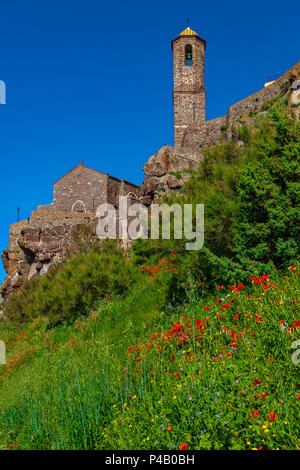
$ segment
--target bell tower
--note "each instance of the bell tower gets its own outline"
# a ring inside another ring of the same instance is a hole
[[[185,129],[189,126],[197,126],[205,121],[205,101],[206,93],[204,89],[205,63],[204,57],[206,45],[206,41],[200,38],[196,32],[187,27],[179,36],[172,40],[174,81],[173,99],[174,113],[174,143],[175,147],[184,147],[183,137]]]

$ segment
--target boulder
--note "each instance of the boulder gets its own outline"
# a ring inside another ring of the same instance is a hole
[[[190,176],[186,171],[196,169],[199,163],[194,154],[192,156],[188,154],[181,152],[173,147],[165,145],[154,155],[150,157],[148,161],[143,167],[145,174],[145,178],[141,187],[142,193],[142,203],[150,205],[152,201],[157,200],[164,191],[168,193],[172,190],[179,190]]]

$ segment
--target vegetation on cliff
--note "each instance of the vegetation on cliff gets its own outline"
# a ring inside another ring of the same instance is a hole
[[[77,254],[70,254],[66,262],[58,264],[43,277],[38,277],[26,282],[24,286],[9,298],[5,306],[5,315],[13,322],[20,324],[41,316],[46,316],[49,325],[54,325],[58,323],[74,320],[79,314],[88,314],[98,300],[112,294],[123,294],[131,283],[131,269],[123,250],[117,247],[114,241],[106,240],[101,249],[98,244],[92,243]]]

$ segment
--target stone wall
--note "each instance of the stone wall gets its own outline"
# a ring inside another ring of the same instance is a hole
[[[108,177],[107,182],[107,201],[104,201],[115,206],[116,207],[118,207],[118,198],[121,191],[121,181],[113,177]]]
[[[43,211],[90,212],[95,211],[98,206],[103,203],[109,203],[118,206],[118,195],[123,195],[123,191],[128,192],[133,191],[138,197],[140,193],[140,188],[135,184],[120,180],[109,175],[97,171],[80,164],[54,183],[54,190],[53,201],[51,205],[38,206],[38,210]]]
[[[145,178],[141,188],[143,193],[142,202],[145,204],[150,204],[159,198],[160,194],[165,193],[169,193],[173,190],[180,189],[184,183],[190,176],[187,170],[193,170],[199,165],[199,161],[196,157],[187,155],[188,154],[182,155],[178,153],[176,148],[168,146],[163,146],[155,155],[151,156],[147,163],[143,167],[145,174]]]
[[[141,195],[141,188],[138,186],[128,182],[126,180],[122,180],[122,182],[121,195],[126,196],[131,195],[132,192],[138,199]]]
[[[119,202],[119,196],[126,196],[133,193],[138,199],[141,193],[140,187],[124,180],[120,180],[109,175],[107,183],[107,202],[117,207]]]
[[[263,104],[269,101],[274,98],[286,93],[289,89],[293,80],[295,79],[293,72],[297,70],[297,66],[300,67],[300,62],[297,64],[273,83],[231,106],[230,107],[227,114],[229,123],[232,124],[233,120],[238,118],[243,115],[247,114],[251,112],[258,112]]]
[[[192,126],[201,127],[203,122],[205,120],[206,98],[206,92],[204,91],[191,93],[178,92],[174,92],[173,96],[174,114],[174,140],[175,146],[183,146],[183,140],[186,129]]]
[[[228,124],[228,116],[224,116],[207,121],[199,127],[195,126],[189,126],[185,131],[182,141],[182,149],[197,149],[201,152],[201,149],[215,144],[219,142],[224,139],[226,135],[226,131]]]
[[[93,195],[95,196],[94,201],[94,207],[106,201],[107,195],[107,181],[108,175],[86,167],[80,164],[54,183],[53,198],[53,203],[48,206],[39,206],[37,210],[45,210],[75,212],[84,212],[93,210]]]

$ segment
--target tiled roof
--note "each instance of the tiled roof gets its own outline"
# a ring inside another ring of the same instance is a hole
[[[185,30],[180,33],[180,36],[187,35],[188,35],[198,36],[198,34],[189,27],[188,26]]]

